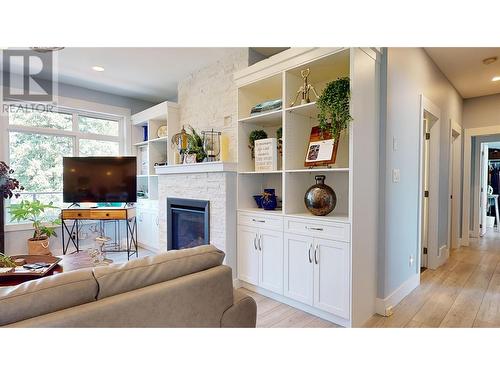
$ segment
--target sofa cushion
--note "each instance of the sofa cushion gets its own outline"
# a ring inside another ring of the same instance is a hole
[[[104,298],[177,278],[186,275],[198,272],[221,265],[225,255],[223,252],[211,245],[204,245],[198,247],[182,250],[169,251],[158,255],[132,260],[122,264],[111,265],[107,267],[102,267],[94,268],[94,275],[99,286],[98,299]]]
[[[75,306],[90,302],[95,301],[98,289],[97,283],[94,278],[92,269],[88,268],[54,275],[35,280],[29,281],[13,287],[0,287],[0,325],[4,325]]]

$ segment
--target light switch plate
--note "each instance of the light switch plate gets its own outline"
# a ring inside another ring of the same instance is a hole
[[[400,181],[400,169],[396,169],[398,168],[392,170],[392,175],[393,183],[399,183]]]
[[[399,144],[397,139],[394,135],[393,140],[393,151],[398,151],[399,147]]]

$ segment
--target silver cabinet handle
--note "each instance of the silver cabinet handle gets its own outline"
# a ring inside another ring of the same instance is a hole
[[[259,239],[259,249],[262,253],[263,243],[262,234],[261,236],[260,234]]]
[[[324,230],[323,228],[313,227],[306,226],[305,228],[309,230],[319,231],[323,231]]]
[[[258,220],[254,218],[252,220],[253,222],[264,223],[265,223],[265,220]]]
[[[254,242],[253,240],[254,244],[254,248],[257,252],[257,243],[256,245],[257,237],[257,233],[254,238]]]
[[[317,253],[320,251],[318,251],[319,249],[319,245],[317,244],[315,248],[314,255],[314,259],[316,265],[317,263],[318,265],[319,261],[317,257]]]
[[[313,244],[311,243],[308,250],[308,255],[309,263],[312,263],[311,255],[311,251],[313,246]]]

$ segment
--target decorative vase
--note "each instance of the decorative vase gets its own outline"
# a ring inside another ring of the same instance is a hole
[[[264,193],[261,200],[262,208],[265,210],[275,210],[277,206],[277,198],[275,194],[275,189],[264,189]]]
[[[40,240],[28,239],[28,254],[33,255],[52,255],[49,247],[50,245],[48,237]]]
[[[307,209],[314,215],[319,216],[323,216],[327,215],[333,211],[336,205],[337,200],[336,195],[333,189],[329,186],[325,184],[325,175],[315,175],[316,184],[310,187],[306,192],[304,197],[304,201]]]
[[[262,208],[262,195],[254,195],[253,197],[258,207],[258,208]]]

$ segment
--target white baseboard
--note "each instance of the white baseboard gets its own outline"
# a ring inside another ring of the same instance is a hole
[[[405,297],[414,289],[420,284],[420,273],[417,273],[406,281],[397,289],[387,297],[383,299],[377,298],[376,303],[375,309],[377,314],[384,316],[388,316],[392,314],[392,308],[394,307]]]
[[[237,289],[241,287],[241,284],[239,279],[233,279],[233,288]]]

